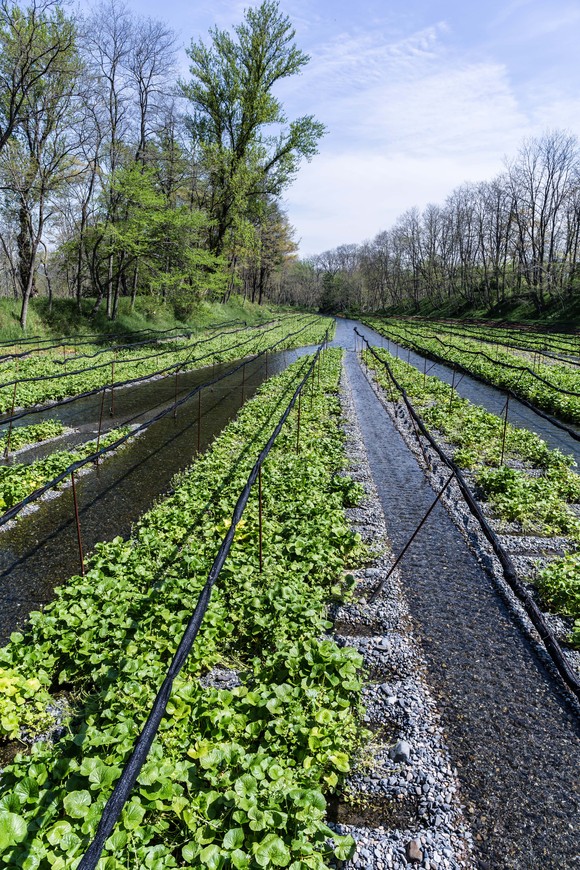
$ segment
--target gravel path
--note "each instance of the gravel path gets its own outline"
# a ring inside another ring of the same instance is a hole
[[[492,579],[440,503],[401,563],[401,581],[426,660],[428,684],[435,696],[450,754],[456,768],[474,836],[477,868],[519,868],[527,870],[580,867],[579,820],[579,729],[574,707],[519,626],[517,617],[500,596]],[[353,353],[346,353],[346,368],[370,466],[395,552],[399,552],[434,499],[433,490],[366,379]]]

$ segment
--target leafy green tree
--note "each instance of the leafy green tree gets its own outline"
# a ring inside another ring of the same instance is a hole
[[[189,49],[191,80],[181,85],[183,93],[190,101],[193,111],[189,119],[189,128],[195,143],[199,146],[204,168],[208,178],[208,211],[213,223],[210,235],[210,247],[213,253],[222,254],[239,217],[245,217],[254,199],[266,196],[278,196],[294,177],[303,158],[309,159],[316,153],[318,140],[324,133],[324,126],[311,116],[304,116],[288,123],[282,104],[273,94],[274,86],[283,79],[299,74],[310,58],[294,44],[295,32],[288,17],[282,14],[276,0],[265,0],[259,6],[246,10],[243,22],[233,28],[233,35],[215,28],[210,31],[210,45],[193,41]],[[278,134],[269,133],[274,126]]]
[[[18,270],[22,295],[21,326],[25,330],[29,300],[34,291],[37,253],[42,241],[44,226],[49,216],[48,209],[49,199],[75,170],[70,133],[73,123],[73,93],[79,69],[74,21],[66,17],[60,5],[46,3],[42,6],[34,4],[24,11],[12,7],[9,27],[6,18],[6,6],[2,10],[5,20],[0,62],[6,77],[12,63],[12,83],[8,94],[4,93],[0,99],[7,131],[10,127],[11,99],[17,99],[19,107],[16,119],[0,153],[1,186],[13,204],[18,223]],[[53,59],[49,65],[41,60],[43,51]],[[18,45],[24,53],[23,57],[12,56]],[[31,57],[36,57],[36,63],[32,65]]]

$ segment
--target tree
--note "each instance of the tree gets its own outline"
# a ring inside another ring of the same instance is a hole
[[[300,72],[310,59],[294,43],[295,32],[287,16],[281,15],[277,1],[266,0],[256,7],[246,10],[243,23],[234,27],[232,35],[216,28],[210,31],[210,45],[193,41],[188,51],[192,80],[181,85],[183,93],[191,103],[193,112],[189,119],[189,128],[195,143],[199,145],[209,184],[208,210],[213,223],[210,239],[211,250],[218,255],[224,252],[228,234],[235,226],[236,217],[246,213],[253,198],[266,196],[277,197],[290,182],[297,171],[302,158],[310,159],[317,152],[317,142],[324,132],[324,126],[311,116],[305,116],[288,123],[281,103],[272,92],[277,83]],[[278,128],[278,135],[269,135],[272,124]]]
[[[15,202],[19,229],[17,238],[18,254],[18,271],[22,295],[21,326],[26,329],[28,305],[35,286],[37,252],[42,240],[49,198],[75,170],[71,152],[72,100],[78,69],[78,58],[76,48],[76,29],[73,21],[67,18],[60,7],[45,5],[43,9],[33,6],[27,10],[28,21],[21,19],[21,34],[26,30],[34,44],[34,52],[40,57],[43,46],[53,59],[42,75],[33,81],[29,78],[26,90],[20,101],[19,119],[0,154],[0,169],[2,176],[2,187]]]

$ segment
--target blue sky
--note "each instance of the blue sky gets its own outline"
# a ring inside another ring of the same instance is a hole
[[[461,182],[489,179],[502,170],[504,157],[513,157],[524,138],[558,127],[580,135],[580,4],[579,0],[487,0],[450,0],[446,2],[347,0],[282,0],[281,8],[295,24],[298,46],[310,54],[312,60],[301,76],[283,83],[278,91],[290,117],[312,113],[329,128],[312,163],[305,164],[284,199],[303,257],[343,243],[361,242],[390,227],[401,213],[413,206],[442,201]],[[162,19],[175,29],[182,46],[206,34],[213,23],[225,29],[242,19],[244,8],[255,3],[232,0],[168,0],[163,4],[149,0],[128,3],[140,13]],[[181,53],[185,73],[187,58]]]

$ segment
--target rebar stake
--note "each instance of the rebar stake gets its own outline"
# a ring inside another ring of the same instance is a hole
[[[175,420],[177,416],[177,407],[178,385],[178,369],[176,369],[175,374],[175,381],[174,398],[174,402],[173,419]]]
[[[453,395],[455,384],[455,380],[456,370],[454,366],[453,371],[452,382],[450,386],[450,396],[449,409],[449,413],[451,413],[453,400]]]
[[[6,445],[4,455],[5,460],[10,452],[11,439],[13,423],[12,416],[13,418],[14,413],[16,397],[17,382],[15,380],[13,391],[10,419]]]
[[[85,570],[82,542],[80,522],[75,480],[74,471],[71,471],[71,477],[73,496],[76,526],[80,562],[81,574],[84,578],[85,574]]]
[[[509,400],[510,396],[509,391],[506,395],[506,400],[504,408],[505,416],[504,414],[504,419],[502,437],[502,442],[500,463],[500,467],[503,466],[504,460],[505,451],[505,447],[507,428],[509,408]]]
[[[97,441],[96,450],[97,456],[96,461],[97,467],[99,464],[99,459],[98,452],[99,454],[101,436],[104,407],[105,396],[106,390],[106,386],[103,386],[100,410]]]
[[[263,528],[262,524],[263,520],[262,493],[262,468],[260,464],[258,475],[258,485],[259,507],[259,572],[262,573],[263,567],[263,541],[262,534]]]
[[[197,438],[197,452],[200,453],[201,435],[201,388],[198,392],[198,415]]]
[[[111,362],[111,397],[110,416],[114,416],[115,411],[114,400],[114,382],[115,362],[114,358]]]
[[[301,413],[301,393],[299,393],[298,398],[297,426],[296,452],[299,453],[300,451],[300,435]]]

